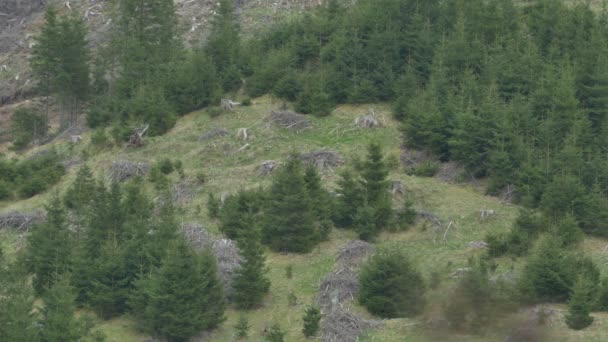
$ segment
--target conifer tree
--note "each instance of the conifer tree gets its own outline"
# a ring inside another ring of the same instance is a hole
[[[69,283],[69,277],[63,276],[43,295],[44,304],[44,308],[42,309],[40,322],[41,328],[41,340],[47,342],[74,342],[81,341],[87,333],[84,323],[81,319],[75,317],[75,297],[72,286]]]
[[[92,173],[89,167],[85,163],[79,170],[75,180],[68,189],[64,197],[64,202],[67,208],[78,211],[90,204],[95,193],[95,181]]]
[[[40,340],[39,330],[37,324],[35,315],[31,315],[35,298],[34,290],[32,289],[29,275],[17,264],[9,264],[7,260],[0,258],[0,341],[30,342],[36,342]]]
[[[46,120],[48,123],[49,115],[49,96],[56,91],[56,79],[60,69],[56,56],[60,55],[59,49],[61,48],[58,42],[60,38],[59,27],[56,10],[53,6],[49,6],[45,14],[45,25],[41,32],[36,38],[36,44],[32,52],[32,58],[30,62],[33,73],[38,78],[39,84],[38,86],[45,97],[46,95]]]
[[[309,306],[306,310],[303,319],[303,332],[305,336],[309,338],[315,336],[319,330],[321,317],[321,312],[317,306]]]
[[[45,95],[58,94],[69,117],[62,118],[61,125],[74,124],[79,103],[87,98],[90,84],[89,55],[86,38],[86,28],[82,18],[75,16],[66,16],[58,18],[56,10],[51,5],[45,15],[46,22],[34,48],[31,63],[32,69]],[[48,103],[47,105],[47,122],[48,120]]]
[[[210,57],[217,69],[218,74],[221,78],[224,91],[235,90],[240,84],[240,72],[239,68],[240,56],[240,40],[238,22],[235,16],[234,0],[221,0],[219,3],[218,15],[214,18],[210,35],[204,50]]]
[[[240,237],[237,241],[241,255],[244,259],[233,280],[233,300],[239,308],[246,309],[251,309],[260,304],[261,300],[268,291],[270,286],[270,282],[266,276],[267,270],[265,263],[265,258],[258,231],[254,224],[253,218],[250,213],[245,220],[250,226]]]
[[[416,270],[403,253],[395,249],[381,251],[375,255],[363,266],[360,278],[361,289],[359,296],[359,302],[368,309],[370,313],[384,318],[409,317],[417,314],[423,310],[425,303],[424,295],[425,289],[424,281],[420,273]]]
[[[545,236],[539,239],[536,244],[524,267],[519,285],[519,289],[526,299],[534,301],[562,301],[567,299],[569,295],[571,287],[574,281],[569,264],[569,259],[562,250],[561,246],[561,242],[557,237]]]
[[[591,293],[592,289],[589,283],[589,280],[584,277],[579,277],[575,283],[572,292],[571,298],[568,305],[568,313],[566,316],[566,322],[569,328],[576,330],[580,330],[585,328],[592,324],[595,319],[589,315],[593,304],[592,302],[593,294]]]
[[[237,322],[234,327],[236,332],[235,334],[237,338],[242,339],[246,337],[247,337],[250,326],[248,320],[245,316],[240,316],[238,321]]]
[[[187,243],[180,238],[170,249],[160,268],[149,279],[138,282],[138,295],[134,306],[142,309],[137,313],[143,325],[148,331],[173,341],[181,341],[186,340],[201,331],[216,328],[224,319],[225,302],[222,287],[217,275],[215,261],[212,255],[208,253],[201,255],[195,254]]]
[[[317,226],[318,226],[320,236],[318,237],[322,240],[328,239],[331,227],[332,200],[327,190],[324,189],[321,183],[321,179],[316,167],[311,164],[306,167],[304,178],[309,196],[311,200],[312,208],[315,214]]]
[[[60,275],[70,271],[72,264],[72,253],[73,243],[72,235],[66,223],[65,214],[64,210],[61,205],[61,202],[56,196],[47,206],[48,217],[46,222],[34,229],[28,239],[28,246],[26,254],[26,263],[29,270],[33,275],[33,286],[37,294],[43,294],[48,288],[52,287]]]
[[[367,205],[373,208],[376,231],[370,236],[370,238],[388,225],[392,215],[391,201],[389,195],[388,186],[389,184],[387,179],[388,175],[388,169],[385,163],[381,148],[378,144],[370,144],[368,147],[368,155],[366,160],[363,164],[362,175],[362,183],[366,190],[365,192]]]
[[[297,252],[309,252],[318,241],[318,233],[314,223],[314,214],[306,187],[301,163],[297,155],[292,155],[284,166],[276,175],[271,186],[270,193],[263,215],[262,230],[263,241],[276,251]]]
[[[230,196],[226,199],[222,208],[219,214],[220,224],[220,231],[228,237],[228,238],[238,240],[242,234],[245,234],[245,231],[252,228],[250,219],[253,219],[256,214],[260,211],[262,204],[261,195],[258,191],[241,189],[236,195]]]
[[[277,322],[271,326],[271,327],[265,339],[268,342],[284,342],[285,338],[285,332],[280,326]]]
[[[350,170],[347,170],[340,173],[341,179],[337,181],[339,186],[338,193],[342,196],[338,197],[333,217],[334,221],[338,227],[349,227],[353,225],[358,209],[366,204],[365,189]]]

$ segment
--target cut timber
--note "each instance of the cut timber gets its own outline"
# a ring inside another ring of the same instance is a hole
[[[241,103],[232,101],[233,100],[227,99],[222,99],[221,102],[221,106],[224,111],[231,111],[236,107],[241,105]]]
[[[291,111],[271,111],[271,115],[265,120],[270,123],[275,124],[283,128],[293,130],[299,132],[312,126],[310,121],[305,115],[296,113]]]
[[[138,128],[134,128],[133,133],[130,137],[127,146],[140,147],[144,145],[144,136],[147,131],[149,127],[149,125],[147,124],[143,126]]]

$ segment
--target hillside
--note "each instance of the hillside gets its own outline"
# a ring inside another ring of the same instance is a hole
[[[194,222],[205,225],[213,234],[218,234],[215,220],[208,218],[204,209],[208,193],[236,192],[240,187],[251,188],[268,184],[269,176],[260,176],[259,167],[266,160],[282,161],[293,151],[306,152],[321,149],[335,150],[352,162],[353,156],[362,157],[362,149],[368,142],[380,142],[388,155],[397,158],[401,153],[397,126],[384,105],[344,106],[337,108],[331,117],[321,119],[311,118],[313,127],[300,133],[266,125],[264,120],[280,103],[269,97],[255,99],[252,107],[240,107],[234,111],[212,119],[204,112],[197,112],[187,115],[166,135],[148,139],[142,148],[115,148],[95,153],[86,134],[82,143],[57,142],[53,145],[69,158],[80,158],[84,154],[92,155],[86,162],[98,176],[107,175],[111,161],[121,159],[144,162],[154,162],[166,157],[178,158],[183,162],[186,178],[191,179],[199,172],[205,172],[208,180],[190,202],[180,207],[180,221],[185,223]],[[389,179],[401,181],[405,188],[405,197],[413,200],[416,209],[435,213],[444,223],[453,222],[452,229],[435,232],[427,223],[421,222],[407,231],[398,233],[383,233],[378,240],[377,245],[397,245],[406,251],[428,280],[435,271],[440,275],[440,286],[429,295],[431,303],[426,314],[417,319],[397,319],[385,321],[383,327],[370,332],[365,341],[418,341],[430,339],[423,324],[449,295],[449,288],[457,280],[450,275],[458,269],[465,267],[468,258],[480,252],[467,246],[470,242],[482,240],[488,232],[507,231],[517,214],[517,207],[483,195],[472,185],[447,183],[437,179],[406,176],[401,166],[395,166]],[[263,331],[272,322],[279,322],[288,332],[288,341],[304,341],[301,332],[301,317],[305,306],[314,301],[318,293],[320,281],[333,269],[338,250],[356,237],[355,232],[335,229],[329,242],[323,243],[310,254],[299,255],[268,253],[269,276],[272,282],[270,294],[266,297],[261,308],[247,313],[251,326],[251,341],[261,341]],[[552,318],[550,331],[557,341],[600,341],[606,332],[604,327],[608,322],[608,315],[594,314],[596,322],[582,333],[569,331],[560,317],[564,307],[556,306],[557,316]],[[145,341],[146,337],[137,333],[127,317],[100,323],[99,329],[106,333],[109,341]],[[74,167],[59,185],[47,193],[25,201],[0,204],[0,211],[13,210],[27,210],[39,207],[49,199],[50,194],[63,191],[73,178],[78,167]],[[227,314],[228,320],[211,335],[211,341],[233,341],[233,327],[240,314],[231,308]],[[366,114],[373,107],[376,113],[386,119],[386,127],[366,129],[352,127],[355,118]],[[606,272],[604,248],[606,241],[599,239],[587,239],[581,248],[592,254],[600,267]],[[200,141],[198,137],[213,128],[224,128],[231,132],[229,136],[209,141]],[[2,231],[3,245],[13,247],[22,245],[23,237],[7,231]],[[512,266],[519,267],[519,260],[500,259],[496,274],[507,273]],[[237,128],[249,127],[248,147],[236,153],[246,143],[236,138]],[[480,221],[479,212],[482,208],[496,210],[496,216],[486,221]],[[331,171],[323,175],[324,183],[333,189],[337,175]],[[288,296],[292,290],[299,303],[294,308],[288,305]],[[471,335],[453,336],[449,340],[471,341],[477,339]],[[293,265],[293,279],[286,279],[285,267]],[[496,334],[496,341],[502,341],[507,330]],[[490,335],[476,338],[481,341],[494,340]],[[365,316],[364,309],[356,308]]]
[[[0,340],[35,342],[39,340],[134,341],[236,341],[237,325],[249,324],[247,341],[304,342],[303,313],[316,304],[322,316],[318,339],[328,342],[383,341],[603,341],[608,334],[608,69],[608,11],[597,1],[519,0],[325,0],[59,0],[39,1],[9,0],[0,4],[0,323]]]

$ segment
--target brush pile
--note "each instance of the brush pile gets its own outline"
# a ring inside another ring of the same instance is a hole
[[[198,141],[205,141],[223,137],[230,135],[229,131],[224,128],[213,128],[200,136]]]
[[[45,220],[46,216],[42,212],[26,213],[15,211],[0,213],[0,230],[5,229],[9,229],[14,230],[20,232],[27,232],[32,226]]]
[[[334,151],[328,150],[320,150],[307,153],[301,155],[302,161],[307,165],[312,165],[316,166],[319,170],[323,171],[328,170],[332,170],[344,164],[345,162],[344,158],[338,153]]]
[[[364,319],[351,311],[351,302],[355,300],[360,290],[358,267],[375,249],[373,245],[356,239],[340,249],[336,258],[337,265],[335,270],[327,275],[322,281],[319,288],[318,302],[323,313],[323,319],[321,323],[321,332],[322,340],[328,342],[354,342],[358,341],[359,336],[369,329],[380,327],[382,322]]]
[[[125,181],[133,177],[139,176],[143,176],[147,175],[150,169],[149,165],[147,163],[137,162],[133,162],[125,160],[116,160],[112,162],[110,170],[110,180],[114,182],[120,182]]]
[[[283,128],[293,130],[299,132],[312,126],[311,122],[305,115],[296,113],[291,111],[272,111],[270,116],[265,120],[269,123],[277,125]]]
[[[216,259],[218,268],[219,275],[224,284],[227,296],[230,297],[232,286],[232,282],[236,271],[240,266],[242,259],[237,246],[235,242],[229,239],[214,236],[207,231],[202,224],[182,224],[181,229],[182,234],[196,249],[209,249]]]

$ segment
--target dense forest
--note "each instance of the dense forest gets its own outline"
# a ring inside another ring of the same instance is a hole
[[[336,0],[326,0],[322,6],[279,23],[253,38],[242,38],[233,1],[221,0],[209,37],[198,46],[188,47],[181,42],[173,0],[118,0],[113,15],[114,25],[106,44],[91,52],[86,42],[86,27],[80,17],[60,14],[50,6],[30,62],[41,95],[56,98],[62,107],[61,126],[68,127],[84,111],[96,145],[121,144],[130,138],[134,127],[148,126],[152,136],[168,133],[180,116],[205,108],[212,115],[219,115],[221,97],[246,94],[243,104],[268,93],[301,113],[325,118],[340,104],[389,103],[401,129],[404,149],[421,150],[428,157],[407,172],[431,177],[442,163],[453,161],[464,167],[459,179],[488,179],[487,194],[513,193],[513,201],[523,208],[509,233],[487,234],[488,252],[470,262],[469,272],[458,282],[455,299],[443,308],[452,330],[480,332],[490,318],[529,303],[569,302],[567,325],[576,330],[592,325],[591,310],[608,310],[608,284],[593,261],[573,249],[586,235],[608,237],[608,59],[608,12],[592,10],[588,5],[567,5],[561,0],[361,0],[349,7]],[[361,240],[373,242],[382,231],[403,231],[416,222],[416,212],[409,201],[397,207],[390,197],[387,161],[379,144],[369,144],[366,157],[341,172],[335,195],[329,192],[316,169],[294,152],[272,177],[270,186],[243,190],[222,200],[210,192],[207,204],[208,218],[217,221],[222,233],[237,244],[243,260],[229,289],[224,286],[213,254],[194,250],[181,236],[166,177],[182,165],[167,159],[156,164],[147,179],[137,178],[123,184],[96,179],[85,164],[67,191],[56,194],[47,206],[48,219],[31,231],[26,248],[13,260],[0,257],[0,341],[58,341],[103,340],[87,317],[73,314],[77,308],[88,308],[103,320],[129,313],[141,331],[177,342],[222,325],[226,307],[255,311],[269,290],[265,252],[308,253],[329,237],[332,228],[353,229]],[[425,310],[425,294],[432,285],[399,250],[387,249],[374,254],[361,268],[359,303],[371,313],[381,318],[414,317]],[[32,197],[58,183],[65,172],[54,151],[19,161],[0,158],[0,200]],[[21,110],[14,114],[15,149],[22,149],[47,136],[48,112]],[[488,274],[501,256],[528,257],[516,282],[493,287]],[[322,312],[313,304],[304,313],[302,333],[309,338],[317,335]],[[267,335],[268,341],[283,341],[284,331],[276,324]],[[248,323],[244,317],[235,328],[238,337],[246,339]],[[143,190],[146,182],[152,184],[157,198]],[[37,298],[45,303],[32,314]]]

